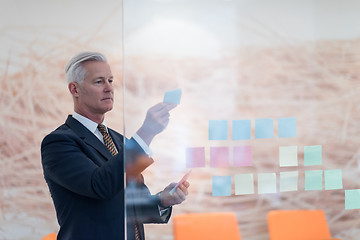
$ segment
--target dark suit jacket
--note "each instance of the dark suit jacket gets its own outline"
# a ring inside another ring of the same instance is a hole
[[[125,206],[124,147],[122,135],[110,129],[109,132],[119,152],[116,156],[112,156],[104,144],[92,133],[72,116],[68,116],[66,122],[54,131],[45,137],[41,145],[41,152],[44,177],[48,185],[54,204],[60,229],[58,235],[58,239],[63,240],[125,240]],[[169,220],[170,212],[165,220],[161,218],[158,209],[159,198],[151,195],[145,184],[137,183],[128,197],[127,214],[132,217],[128,223],[128,240],[133,239],[133,231],[135,222],[139,222],[141,233],[144,240],[143,224],[148,222],[159,223],[164,223]],[[128,145],[130,150],[126,161],[133,161],[137,155],[145,154],[134,139],[129,139],[125,145],[126,150]],[[135,201],[141,195],[143,199],[140,203]]]

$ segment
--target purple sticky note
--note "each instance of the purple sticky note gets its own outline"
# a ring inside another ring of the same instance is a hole
[[[214,167],[225,168],[229,167],[229,148],[227,147],[211,147],[210,150],[210,167]]]
[[[195,147],[193,148],[187,148],[186,151],[186,167],[188,168],[192,168],[205,167],[205,151],[204,147]]]
[[[233,155],[234,165],[235,167],[244,166],[252,166],[252,150],[251,146],[235,146],[233,149]]]

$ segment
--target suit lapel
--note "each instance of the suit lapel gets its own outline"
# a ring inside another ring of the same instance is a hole
[[[106,147],[97,137],[78,121],[75,119],[70,115],[69,115],[65,123],[67,125],[82,139],[83,139],[85,143],[89,145],[95,149],[107,160],[111,158],[112,156],[108,149]]]

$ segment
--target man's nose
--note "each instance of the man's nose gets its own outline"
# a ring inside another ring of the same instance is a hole
[[[103,90],[108,91],[113,91],[113,86],[111,82],[110,81],[106,81],[105,85],[105,89]]]

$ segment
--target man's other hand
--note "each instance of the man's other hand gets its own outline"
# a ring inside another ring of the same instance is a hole
[[[142,138],[145,143],[149,146],[151,142],[154,137],[165,129],[169,122],[170,113],[168,112],[177,106],[177,104],[171,103],[158,103],[147,111],[146,117],[141,127],[137,132],[138,136]]]

